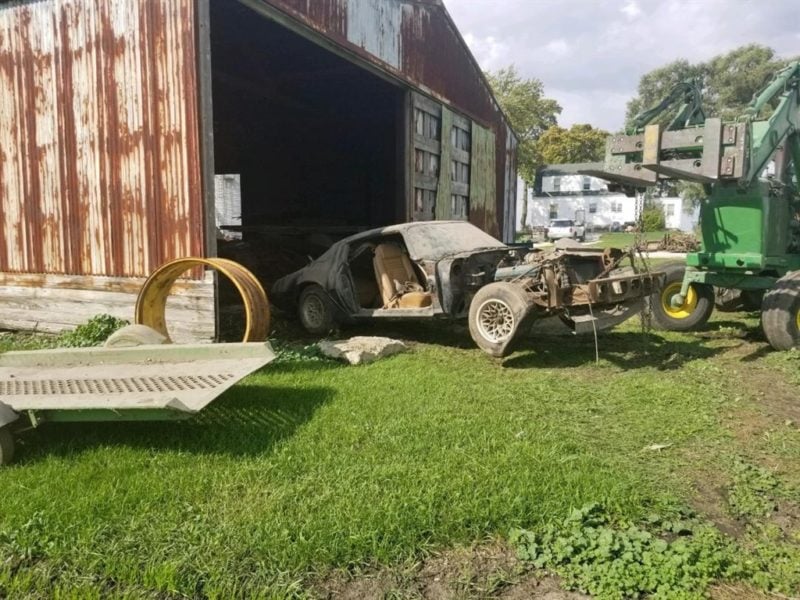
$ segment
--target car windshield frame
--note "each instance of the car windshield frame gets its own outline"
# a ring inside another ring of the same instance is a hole
[[[574,227],[575,225],[574,220],[564,219],[559,219],[550,221],[550,227]]]
[[[410,257],[415,260],[440,260],[446,257],[467,252],[489,249],[507,250],[508,246],[466,221],[453,223],[423,223],[412,225],[402,232]]]

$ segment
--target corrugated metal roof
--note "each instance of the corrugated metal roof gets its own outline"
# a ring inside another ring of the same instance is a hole
[[[45,0],[37,2],[8,4],[0,8],[0,256],[0,271],[13,272],[143,276],[168,259],[203,252],[203,212],[200,182],[194,14],[194,0]]]

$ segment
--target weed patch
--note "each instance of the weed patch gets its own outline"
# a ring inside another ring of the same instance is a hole
[[[702,598],[704,591],[712,581],[729,576],[734,566],[729,544],[718,530],[710,526],[694,524],[687,521],[652,521],[651,526],[662,525],[656,534],[629,521],[613,519],[601,506],[595,504],[576,510],[562,522],[546,527],[538,534],[518,529],[511,533],[511,541],[518,549],[520,558],[529,561],[538,568],[554,572],[561,576],[569,587],[586,592],[600,599],[616,600],[650,594],[655,598]]]

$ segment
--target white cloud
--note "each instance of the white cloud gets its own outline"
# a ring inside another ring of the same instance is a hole
[[[510,64],[508,59],[509,47],[505,44],[496,40],[493,36],[479,37],[470,32],[464,33],[464,38],[470,48],[478,61],[485,70],[495,70],[501,68]]]
[[[545,50],[551,54],[558,57],[562,57],[568,55],[570,52],[570,46],[566,40],[562,39],[558,39],[550,42],[545,46]]]
[[[630,0],[619,10],[626,15],[629,20],[634,20],[642,14],[642,11],[638,4],[635,0]]]
[[[586,122],[611,130],[620,129],[623,123],[627,100],[634,95],[637,84],[643,74],[680,58],[699,62],[749,43],[758,43],[772,47],[782,56],[797,56],[800,52],[797,28],[800,16],[797,0],[772,0],[767,3],[754,0],[572,0],[568,3],[558,0],[445,0],[448,8],[483,68],[493,70],[515,64],[522,76],[542,79],[547,94],[565,106],[560,123]]]

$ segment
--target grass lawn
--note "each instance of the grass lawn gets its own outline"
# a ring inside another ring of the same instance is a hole
[[[600,234],[600,243],[604,246],[608,247],[627,248],[634,244],[637,234],[633,233],[617,232],[605,232]],[[645,232],[641,235],[645,241],[658,241],[663,239],[667,232],[665,231],[656,231],[652,232]]]
[[[642,333],[636,322],[599,337],[601,361],[595,365],[593,339],[565,337],[531,340],[506,360],[495,361],[474,348],[463,327],[386,325],[376,332],[414,340],[412,352],[364,367],[349,367],[316,358],[303,351],[283,351],[280,360],[236,386],[199,417],[186,423],[48,425],[19,435],[18,463],[0,471],[0,598],[141,598],[324,597],[335,584],[362,585],[365,579],[381,582],[350,597],[429,597],[417,579],[439,559],[470,549],[505,548],[512,527],[536,531],[563,520],[573,509],[599,502],[616,519],[639,523],[652,516],[696,519],[714,527],[749,560],[749,570],[714,591],[762,589],[789,596],[800,591],[800,374],[800,353],[771,353],[758,332],[756,316],[718,315],[704,332],[689,334]],[[521,584],[519,568],[500,570],[486,587],[475,588],[470,565],[457,577],[455,597],[499,595]],[[11,347],[15,341],[0,337],[0,347]]]

